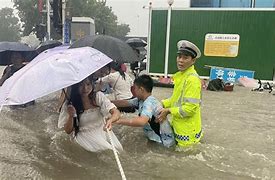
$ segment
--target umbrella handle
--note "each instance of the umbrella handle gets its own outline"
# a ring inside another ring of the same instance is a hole
[[[79,131],[79,119],[78,121],[77,116],[78,115],[74,114],[73,121],[74,135],[76,137]]]
[[[76,126],[79,126],[79,123],[77,119],[77,115],[76,112],[73,116],[73,120],[74,120]]]

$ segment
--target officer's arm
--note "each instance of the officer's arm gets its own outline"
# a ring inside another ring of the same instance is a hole
[[[201,91],[201,83],[199,78],[194,76],[190,76],[187,81],[189,81],[186,85],[186,87],[184,91],[184,97],[182,98],[182,102],[180,106],[177,107],[177,106],[169,108],[170,113],[175,117],[181,118],[185,117],[192,116],[198,111],[195,110],[200,107]]]

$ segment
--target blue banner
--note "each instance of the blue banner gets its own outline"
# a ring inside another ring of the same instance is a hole
[[[240,77],[243,77],[254,78],[254,71],[245,70],[229,68],[215,67],[211,67],[210,74],[210,80],[217,79],[217,78],[225,80],[223,81],[226,82],[231,82],[235,83]]]
[[[66,19],[64,25],[64,44],[70,44],[70,20]]]

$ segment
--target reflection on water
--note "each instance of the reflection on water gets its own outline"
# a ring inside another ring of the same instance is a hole
[[[275,145],[274,141],[275,133],[275,112],[274,100],[275,96],[267,93],[252,92],[248,89],[236,87],[234,92],[203,92],[203,100],[202,109],[204,136],[201,143],[195,147],[179,153],[173,149],[167,149],[157,144],[147,141],[143,134],[142,129],[123,126],[115,126],[114,130],[124,147],[124,152],[119,155],[127,179],[228,179],[275,179]],[[58,93],[55,93],[37,100],[36,105],[25,108],[19,108],[14,111],[5,106],[0,115],[0,179],[121,179],[112,150],[99,153],[92,153],[71,142],[66,134],[56,128],[58,115],[55,111]],[[160,88],[155,88],[154,95],[161,99],[169,96],[172,89]]]

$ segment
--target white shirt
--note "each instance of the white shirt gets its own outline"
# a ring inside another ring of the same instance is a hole
[[[131,77],[126,73],[125,74],[125,79],[122,77],[118,71],[111,73],[108,75],[102,78],[101,80],[103,83],[107,83],[110,84],[113,89],[115,98],[117,100],[129,99],[133,96],[131,90],[131,86],[133,85],[133,81]]]

